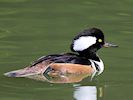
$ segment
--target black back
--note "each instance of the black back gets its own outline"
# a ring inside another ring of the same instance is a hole
[[[57,63],[66,63],[79,64],[86,65],[90,65],[91,63],[88,59],[84,57],[80,57],[80,55],[75,54],[71,53],[67,53],[65,54],[56,54],[45,56],[44,56],[40,58],[32,64],[32,66],[36,66],[35,65],[44,61],[47,61]]]

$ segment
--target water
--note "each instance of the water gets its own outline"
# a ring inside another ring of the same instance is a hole
[[[89,100],[89,96],[93,100],[132,100],[133,96],[132,94],[133,82],[132,74],[133,66],[132,68],[133,50],[132,44],[133,30],[133,15],[132,11],[133,7],[133,0],[114,0],[110,1],[104,0],[100,1],[94,0],[45,0],[0,0],[0,100],[39,100],[53,100],[51,99],[60,100],[72,100],[75,98],[79,98],[84,97],[84,100]],[[29,79],[23,78],[8,78],[2,75],[4,73],[16,69],[23,68],[36,59],[41,56],[53,53],[57,53],[70,51],[69,47],[71,40],[75,35],[78,32],[88,27],[96,27],[101,28],[104,32],[107,40],[118,44],[119,48],[115,49],[113,48],[100,50],[99,53],[105,64],[105,70],[103,74],[95,78],[92,82],[86,79],[79,83],[63,84],[54,84],[46,82],[37,81]]]

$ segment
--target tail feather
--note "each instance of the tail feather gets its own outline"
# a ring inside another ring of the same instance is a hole
[[[39,74],[40,72],[29,70],[31,69],[25,69],[27,68],[23,69],[22,69],[8,72],[4,74],[5,76],[10,77],[25,77],[31,75]]]
[[[41,63],[31,67],[27,67],[23,69],[12,71],[5,73],[4,75],[8,77],[27,77],[27,76],[40,74],[45,72],[45,70],[50,66],[48,65],[52,62],[44,62],[42,63]]]

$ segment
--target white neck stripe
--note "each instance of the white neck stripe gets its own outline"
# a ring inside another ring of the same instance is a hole
[[[96,68],[95,64],[93,63],[96,63],[97,64],[99,68],[98,75],[102,73],[104,69],[104,65],[102,60],[100,58],[100,61],[97,61],[89,59],[91,63],[91,64],[95,71],[97,71]]]

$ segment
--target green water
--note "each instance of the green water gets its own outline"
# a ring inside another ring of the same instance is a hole
[[[0,100],[64,100],[73,100],[76,92],[77,88],[85,86],[90,87],[95,87],[96,91],[95,96],[97,100],[133,100],[133,65],[133,49],[132,45],[133,41],[133,5],[133,0],[113,0],[109,1],[105,0],[0,0]],[[107,40],[118,44],[119,48],[102,49],[99,52],[100,57],[102,58],[105,64],[105,69],[103,74],[95,78],[93,82],[91,82],[87,79],[79,83],[75,84],[52,84],[47,82],[43,82],[22,78],[8,78],[2,75],[4,73],[13,70],[22,68],[26,66],[39,57],[45,55],[53,53],[57,53],[70,51],[69,47],[71,40],[75,35],[78,32],[88,27],[96,27],[101,28],[104,32]]]

